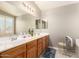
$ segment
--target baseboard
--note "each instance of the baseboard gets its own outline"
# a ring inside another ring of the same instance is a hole
[[[48,47],[51,48],[58,50],[58,47],[54,47],[50,46]]]

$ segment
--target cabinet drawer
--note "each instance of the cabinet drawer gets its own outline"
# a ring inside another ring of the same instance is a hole
[[[18,55],[24,52],[26,52],[26,44],[24,44],[19,46],[18,46],[14,48],[8,50],[1,53],[1,57],[6,58],[4,57],[10,58],[14,58],[12,57],[16,58],[17,56]]]
[[[35,41],[32,41],[26,44],[27,50],[29,50],[34,47],[37,47],[37,40],[33,40]]]

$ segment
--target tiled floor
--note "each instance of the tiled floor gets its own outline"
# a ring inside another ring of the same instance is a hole
[[[55,58],[78,58],[78,57],[76,53],[72,53],[68,52],[65,53],[65,52],[66,51],[61,48],[54,47],[52,48],[56,49],[56,53]]]

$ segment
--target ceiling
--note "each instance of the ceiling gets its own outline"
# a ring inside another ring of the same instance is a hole
[[[78,1],[35,1],[35,2],[39,8],[43,11],[47,10],[58,7],[71,4],[79,3]]]
[[[11,1],[8,2],[8,1],[3,2],[5,1],[0,1],[0,10],[2,10],[10,14],[15,16],[19,16],[27,13],[26,12],[26,11],[24,6],[23,6],[21,1],[18,2],[16,1],[9,2]],[[79,3],[78,1],[35,1],[35,3],[40,9],[42,11],[48,10],[54,8],[66,5],[71,4]],[[34,2],[34,1],[33,0],[33,2]]]

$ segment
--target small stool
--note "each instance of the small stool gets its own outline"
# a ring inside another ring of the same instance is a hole
[[[64,54],[66,45],[64,42],[60,42],[58,43],[59,51],[60,53]]]
[[[62,42],[59,42],[58,44],[60,48],[65,48],[66,46],[66,44]]]

